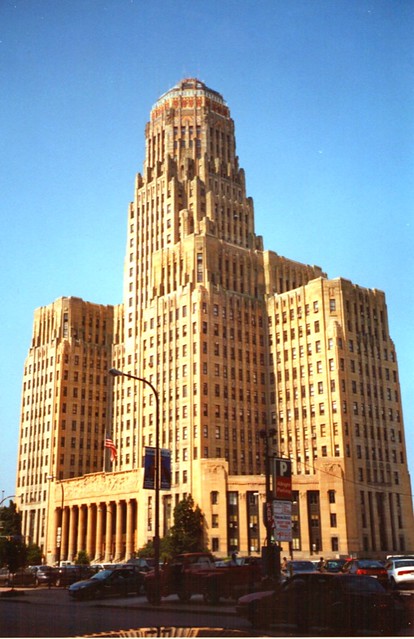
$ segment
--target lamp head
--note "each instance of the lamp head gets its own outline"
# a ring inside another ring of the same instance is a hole
[[[123,372],[117,369],[113,368],[110,368],[108,372],[109,374],[115,377],[118,376],[122,376],[123,374]]]

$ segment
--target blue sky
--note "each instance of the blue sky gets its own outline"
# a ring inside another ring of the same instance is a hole
[[[3,308],[1,328],[0,409],[0,489],[6,495],[14,493],[23,364],[30,344],[34,309],[65,295],[75,295],[92,302],[115,304],[122,301],[122,283],[128,201],[133,200],[134,175],[141,170],[144,154],[144,129],[151,108],[159,96],[184,77],[196,76],[223,95],[235,120],[238,156],[246,174],[247,190],[255,204],[256,232],[264,236],[265,248],[302,262],[319,265],[332,277],[341,276],[361,285],[386,291],[390,328],[398,356],[410,469],[414,472],[413,313],[414,94],[413,90],[414,46],[414,4],[408,0],[148,0],[2,0],[0,7],[0,142],[1,289]]]

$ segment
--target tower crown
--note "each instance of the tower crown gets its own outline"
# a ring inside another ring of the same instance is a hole
[[[162,111],[171,108],[194,108],[206,106],[223,115],[229,116],[229,110],[225,101],[220,93],[207,87],[204,83],[195,78],[185,78],[178,83],[159,98],[153,107],[151,114],[152,119],[158,117]]]

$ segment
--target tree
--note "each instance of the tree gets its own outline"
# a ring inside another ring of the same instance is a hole
[[[195,506],[192,496],[188,495],[180,502],[176,506],[173,513],[174,523],[169,533],[172,554],[178,554],[184,552],[197,552],[206,550],[204,538],[204,520],[202,512],[199,506]]]
[[[90,563],[90,559],[88,553],[84,550],[79,550],[75,559],[75,564],[78,565],[89,565]]]
[[[8,536],[21,535],[21,513],[17,513],[16,504],[11,500],[8,506],[4,506],[0,508],[0,534],[7,537]]]
[[[160,539],[160,560],[166,560],[170,558],[172,554],[171,544],[171,540],[169,534],[163,538]],[[154,557],[155,553],[153,540],[149,540],[146,544],[137,551],[137,556],[141,558],[149,558]]]
[[[42,562],[42,553],[41,548],[36,544],[32,543],[27,546],[27,554],[26,561],[27,559],[27,564],[32,566],[36,565],[40,565]]]
[[[167,560],[174,556],[183,552],[197,552],[206,550],[204,524],[204,517],[201,510],[198,506],[195,507],[193,498],[189,495],[176,505],[173,514],[174,524],[166,536],[160,539],[160,560]],[[153,540],[149,540],[146,544],[137,551],[137,556],[142,558],[154,556],[154,547]]]

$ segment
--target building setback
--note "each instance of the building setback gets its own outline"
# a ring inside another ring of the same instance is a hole
[[[259,431],[276,427],[271,452],[293,460],[293,550],[297,556],[387,553],[414,550],[414,526],[396,355],[389,333],[384,293],[359,287],[341,278],[330,280],[320,267],[302,264],[264,250],[262,238],[255,234],[253,202],[246,194],[244,174],[237,160],[233,120],[221,95],[196,79],[185,79],[157,100],[145,130],[146,146],[143,173],[136,176],[134,198],[129,206],[123,304],[114,308],[95,305],[67,297],[36,311],[33,341],[25,367],[16,494],[22,494],[23,532],[27,540],[41,545],[47,560],[72,559],[79,550],[86,550],[93,560],[127,559],[154,536],[154,494],[143,487],[142,461],[146,447],[155,444],[155,401],[147,385],[124,377],[110,378],[106,373],[111,366],[147,380],[156,388],[160,399],[161,445],[172,453],[172,490],[162,492],[161,533],[168,532],[175,504],[190,493],[205,514],[207,543],[215,553],[226,555],[235,548],[244,553],[258,553],[266,538],[261,510],[265,499],[265,441]],[[112,465],[104,457],[104,439],[109,432],[119,453]]]

